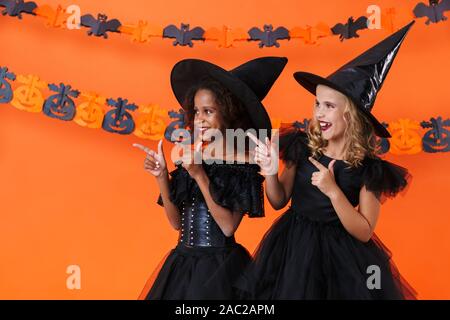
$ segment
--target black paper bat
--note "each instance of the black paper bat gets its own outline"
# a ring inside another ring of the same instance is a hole
[[[437,23],[440,21],[444,21],[448,19],[442,14],[446,11],[450,10],[450,0],[443,0],[439,2],[439,0],[430,0],[429,3],[431,5],[427,5],[421,2],[416,5],[413,11],[414,15],[418,18],[427,16],[428,20],[425,22],[427,25],[431,23]]]
[[[86,33],[89,35],[102,36],[106,39],[108,36],[107,32],[119,32],[118,28],[121,26],[120,21],[116,19],[108,20],[107,16],[103,14],[98,14],[97,19],[95,19],[92,15],[88,14],[81,17],[81,25],[91,29]]]
[[[5,7],[5,9],[1,12],[3,16],[4,15],[8,14],[10,16],[16,16],[20,19],[22,19],[22,13],[32,14],[33,15],[37,15],[33,12],[37,7],[37,6],[35,2],[25,2],[22,0],[0,0],[0,6]]]
[[[184,46],[188,45],[189,47],[193,47],[193,43],[192,40],[204,40],[204,30],[200,27],[196,27],[189,31],[189,24],[185,24],[181,23],[181,29],[178,28],[174,25],[170,25],[164,28],[163,33],[163,38],[173,38],[177,39],[173,42],[173,46],[179,45]]]
[[[279,27],[273,31],[273,25],[264,25],[263,31],[256,27],[251,28],[248,32],[250,37],[249,41],[260,41],[259,46],[261,48],[265,46],[270,47],[274,46],[278,48],[281,45],[276,41],[279,40],[286,39],[290,39],[289,32],[285,27]]]
[[[358,30],[368,29],[368,21],[367,17],[363,16],[361,16],[355,21],[352,16],[348,20],[346,24],[339,23],[337,24],[331,29],[333,34],[338,35],[340,35],[340,40],[343,41],[344,39],[357,38],[360,36],[357,33]]]

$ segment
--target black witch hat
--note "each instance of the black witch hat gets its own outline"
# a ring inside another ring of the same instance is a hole
[[[270,137],[271,125],[270,119],[261,101],[262,101],[283,70],[287,62],[287,58],[283,57],[262,57],[247,62],[232,70],[228,71],[216,65],[206,61],[195,59],[186,59],[179,62],[173,67],[171,74],[171,83],[172,89],[179,103],[183,107],[184,100],[189,89],[207,75],[208,76],[218,81],[233,93],[243,104],[246,109],[253,124],[254,129],[267,129]]]
[[[408,31],[414,23],[414,20],[407,25],[391,35],[356,58],[343,66],[326,78],[321,77],[317,75],[305,72],[298,72],[294,73],[294,78],[312,94],[316,94],[316,87],[320,84],[330,87],[342,93],[347,96],[353,101],[360,111],[364,113],[374,126],[375,132],[378,136],[387,138],[392,136],[387,130],[371,113],[377,95],[383,84],[398,51]]]

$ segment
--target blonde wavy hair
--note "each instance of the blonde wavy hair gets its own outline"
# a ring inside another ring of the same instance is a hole
[[[366,156],[374,158],[377,156],[376,153],[380,146],[380,140],[376,137],[373,126],[367,117],[360,111],[358,109],[352,101],[346,96],[346,102],[343,117],[347,125],[344,134],[345,143],[344,148],[344,154],[343,161],[353,167],[357,167],[361,165],[363,160]],[[313,118],[310,122],[307,131],[309,141],[308,145],[314,158],[318,158],[323,154],[328,142],[322,138],[320,125],[317,119]]]

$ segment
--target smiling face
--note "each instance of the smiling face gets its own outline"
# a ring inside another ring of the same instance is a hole
[[[333,140],[338,140],[343,139],[347,124],[344,118],[344,114],[348,100],[345,95],[329,87],[322,85],[318,85],[316,91],[316,99],[314,109],[314,120],[316,120],[320,126],[321,134],[323,139],[328,141]]]
[[[221,115],[219,111],[219,107],[216,102],[215,96],[213,92],[207,89],[201,89],[196,92],[194,99],[194,128],[202,139],[204,141],[209,141],[213,135],[214,129],[221,130],[222,128],[222,124]]]
[[[211,77],[204,77],[196,84],[191,87],[186,93],[183,104],[183,108],[185,111],[184,123],[186,128],[193,134],[192,138],[196,140],[200,138],[207,144],[210,142],[218,142],[222,141],[226,143],[233,141],[226,141],[226,129],[241,129],[245,131],[250,128],[254,128],[247,110],[240,100],[225,86]]]
[[[377,140],[372,123],[347,96],[329,87],[322,85],[318,85],[316,89],[316,100],[312,120],[308,127],[308,135],[310,138],[310,145],[311,151],[314,156],[320,156],[328,152],[343,159],[351,165],[356,167],[362,164],[363,159],[367,156],[375,157],[379,148],[380,140]]]

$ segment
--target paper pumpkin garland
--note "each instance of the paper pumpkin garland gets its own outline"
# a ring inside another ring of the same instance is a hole
[[[8,104],[20,110],[30,112],[41,112],[52,118],[65,121],[73,121],[83,127],[94,129],[102,129],[108,132],[124,135],[133,134],[142,139],[158,140],[164,138],[169,141],[177,140],[181,137],[176,135],[177,131],[186,127],[183,109],[176,111],[164,109],[156,104],[148,104],[139,106],[133,103],[129,103],[127,99],[120,97],[116,99],[110,98],[106,99],[97,93],[91,92],[81,92],[64,83],[57,84],[48,84],[35,75],[16,75],[5,67],[0,67],[0,104]],[[429,121],[416,121],[408,119],[402,119],[381,123],[391,131],[392,139],[381,139],[380,155],[389,152],[400,155],[415,154],[422,152],[433,153],[450,151],[450,139],[449,135],[450,119],[443,120],[443,116],[431,117]],[[292,124],[304,132],[308,126],[310,119],[305,119],[301,121],[296,121]],[[286,122],[281,119],[271,119],[273,128],[279,128],[281,124]],[[50,93],[45,99],[43,91],[47,88]],[[14,90],[12,83],[17,84]],[[423,129],[427,130],[422,134]]]

